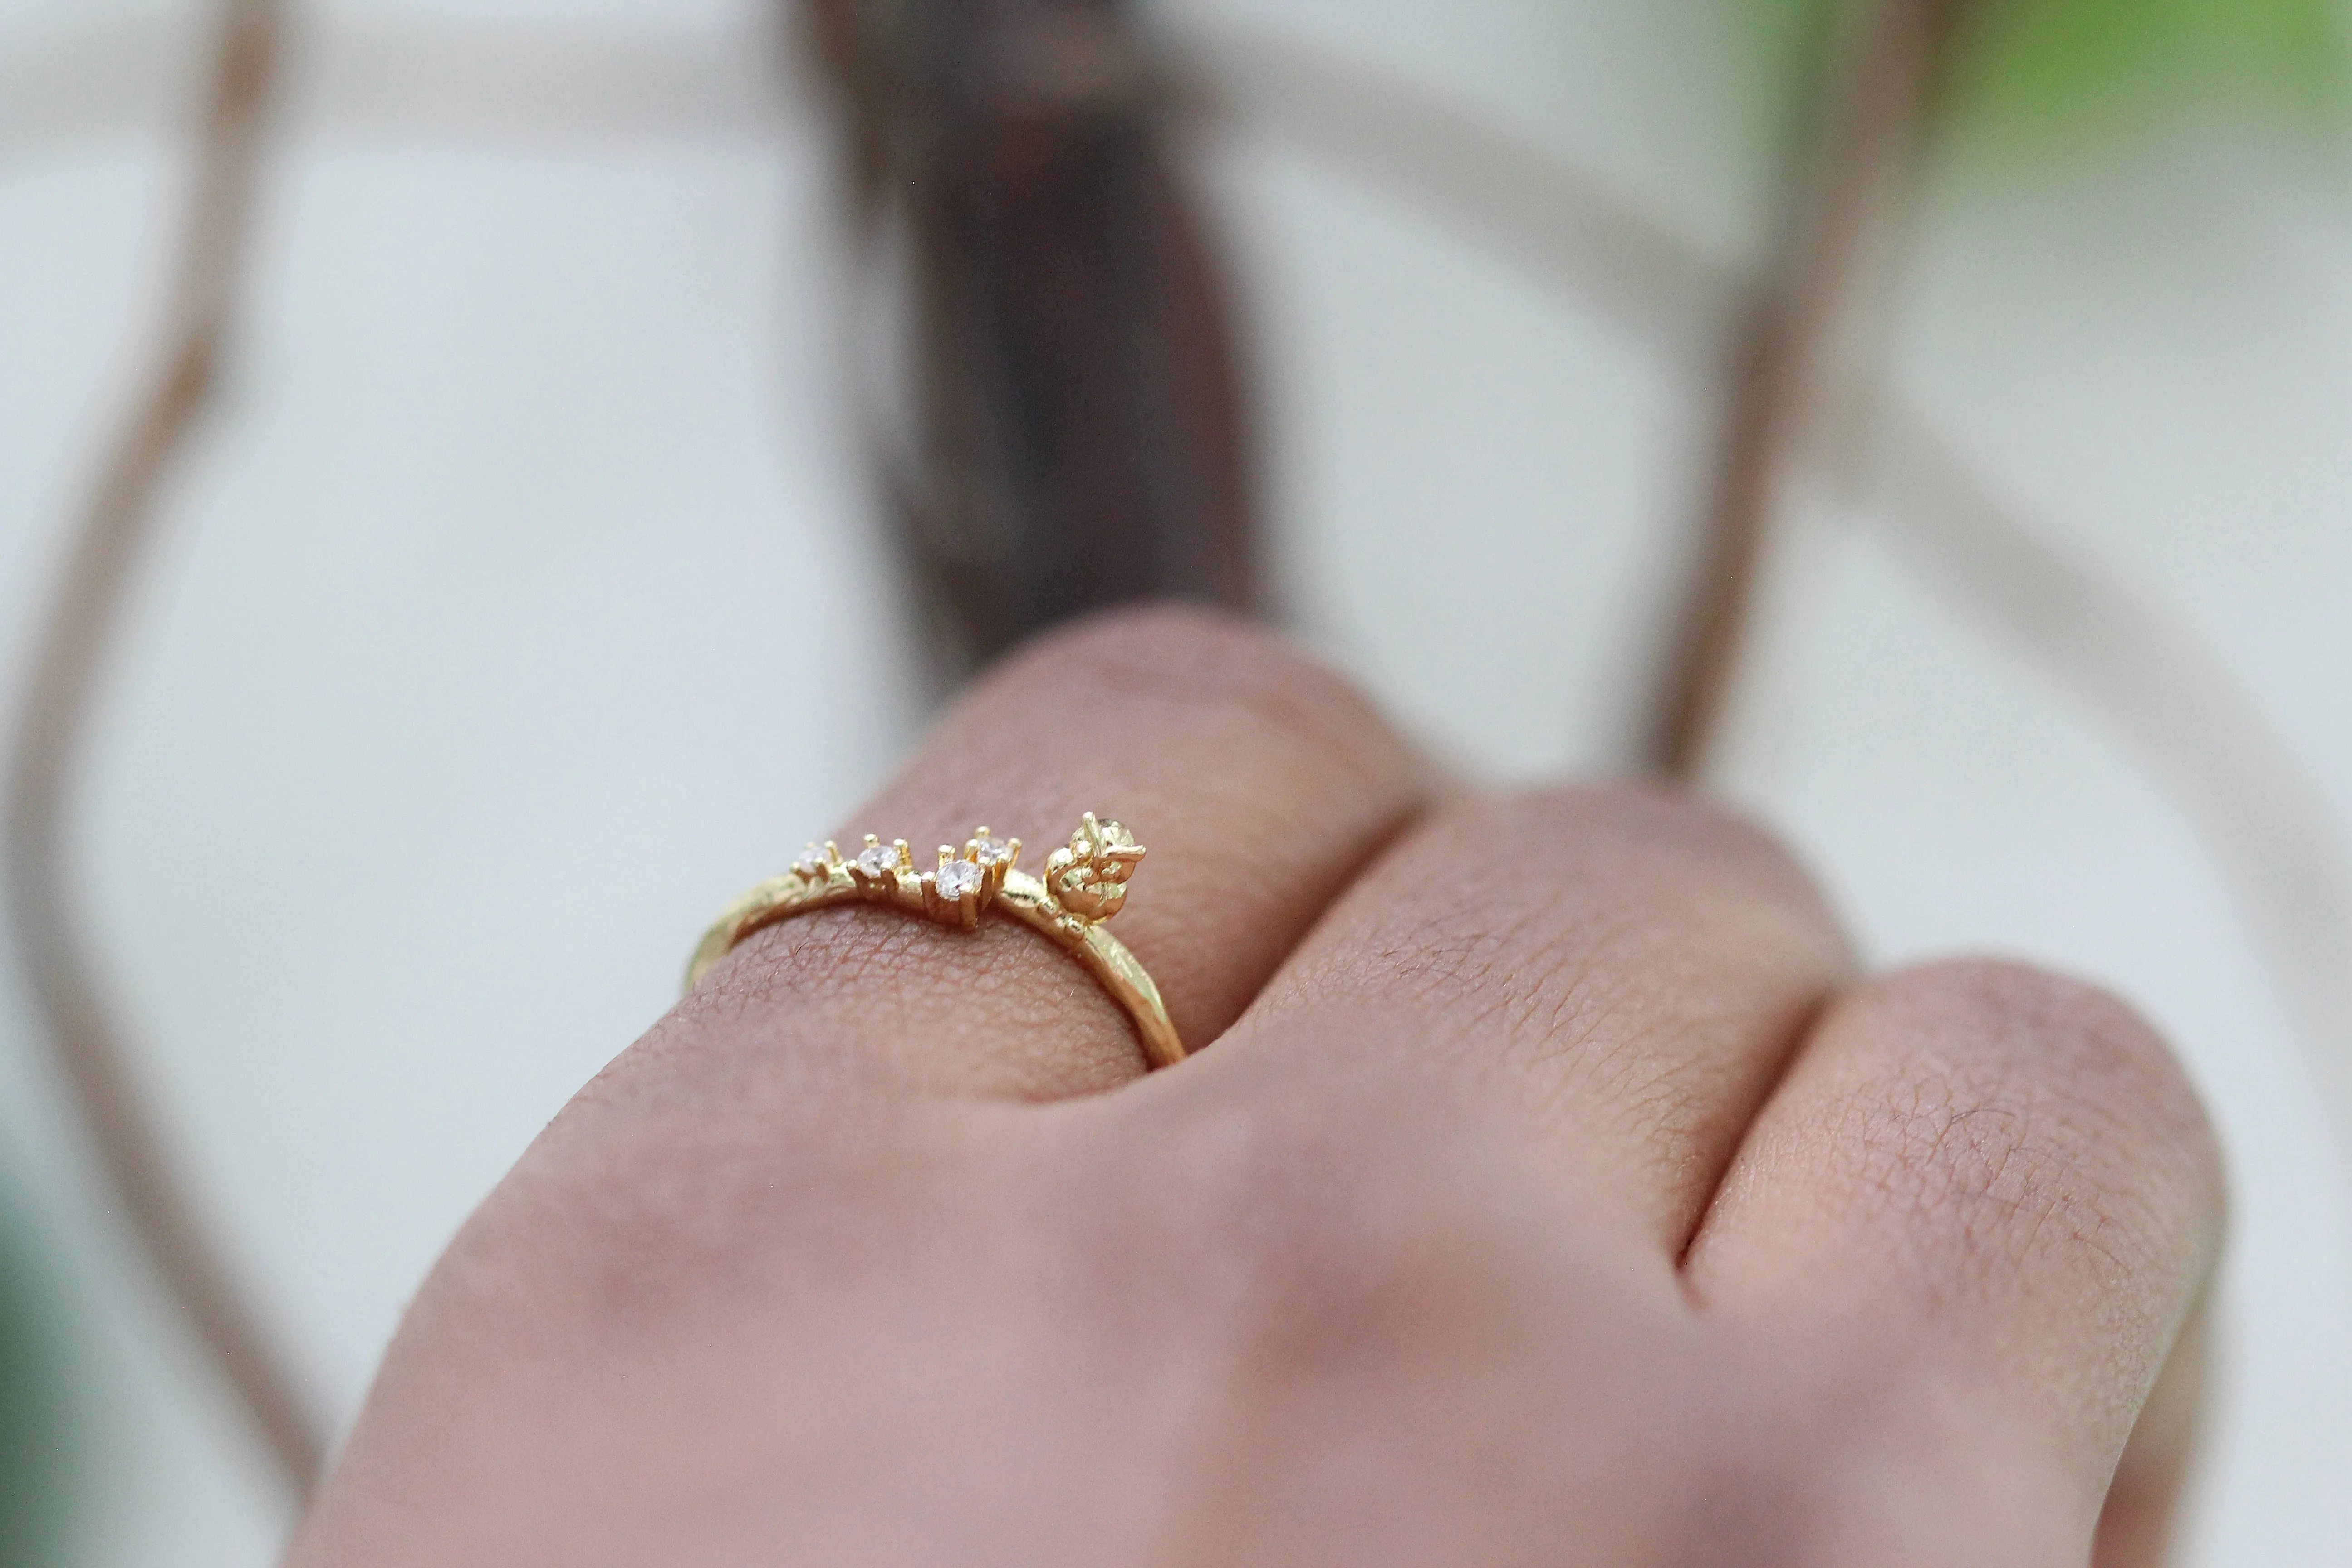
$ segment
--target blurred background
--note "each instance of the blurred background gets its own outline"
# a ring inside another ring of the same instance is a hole
[[[1666,772],[1723,793],[1798,844],[1882,963],[1958,950],[2016,953],[2105,981],[2168,1029],[2221,1123],[2238,1191],[2214,1429],[2183,1561],[2341,1568],[2352,1551],[2352,184],[2334,0],[0,0],[0,675],[10,728],[11,966],[0,972],[0,1564],[267,1564],[284,1536],[302,1468],[354,1410],[404,1301],[455,1226],[568,1096],[670,1004],[686,948],[718,905],[856,804],[976,662],[1056,616],[1160,593],[1249,606],[1357,678],[1438,752],[1488,781]]]

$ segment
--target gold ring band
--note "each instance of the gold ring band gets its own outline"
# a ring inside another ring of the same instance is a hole
[[[756,931],[815,910],[853,902],[880,904],[966,931],[975,930],[983,912],[998,911],[1040,932],[1073,956],[1129,1016],[1151,1069],[1172,1066],[1186,1055],[1155,984],[1129,949],[1103,927],[1124,906],[1128,881],[1146,852],[1118,822],[1102,822],[1088,812],[1066,846],[1053,852],[1040,879],[1016,869],[1021,840],[999,841],[982,826],[960,852],[942,845],[936,870],[917,873],[906,840],[885,842],[870,834],[856,855],[845,859],[834,842],[810,846],[790,872],[759,884],[730,904],[701,939],[688,967],[684,988],[689,992],[728,952]]]

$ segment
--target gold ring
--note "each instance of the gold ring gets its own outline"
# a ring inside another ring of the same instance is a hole
[[[859,902],[884,905],[970,931],[985,911],[1000,911],[1038,931],[1069,952],[1130,1016],[1150,1068],[1171,1067],[1186,1055],[1154,982],[1126,946],[1102,928],[1125,905],[1128,880],[1147,852],[1125,827],[1087,813],[1067,844],[1047,858],[1043,879],[1016,869],[1021,840],[999,841],[982,826],[961,849],[940,846],[936,870],[916,872],[907,840],[883,841],[869,833],[856,855],[845,860],[835,843],[810,846],[790,871],[756,886],[730,905],[698,943],[688,968],[684,988],[689,992],[718,961],[752,932],[795,916],[839,904]]]

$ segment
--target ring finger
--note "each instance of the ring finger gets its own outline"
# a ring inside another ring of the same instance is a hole
[[[961,843],[979,823],[1027,839],[1039,859],[1090,810],[1124,820],[1150,851],[1117,931],[1156,979],[1180,1037],[1196,1050],[1230,1024],[1331,897],[1418,806],[1422,773],[1414,758],[1360,697],[1268,637],[1194,613],[1165,611],[1116,617],[1052,639],[1003,668],[959,705],[910,764],[838,837],[853,847],[865,830],[916,847]],[[702,1091],[729,1076],[709,1072],[713,1054],[804,1099],[812,1086],[849,1083],[1002,1099],[1048,1100],[1114,1086],[1145,1068],[1131,1023],[1073,961],[1034,933],[992,920],[970,934],[855,905],[791,920],[751,936],[649,1040],[648,1066],[690,1049]]]

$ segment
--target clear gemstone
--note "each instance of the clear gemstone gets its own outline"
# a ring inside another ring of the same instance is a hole
[[[968,893],[979,891],[984,881],[984,874],[979,865],[961,859],[950,861],[938,871],[935,880],[941,899],[952,901],[959,900]]]
[[[804,876],[814,876],[824,872],[827,864],[824,849],[812,844],[793,864],[793,869]]]
[[[978,864],[983,868],[1009,861],[1011,858],[1011,849],[1005,842],[992,837],[975,840],[975,853]]]
[[[899,858],[896,846],[878,844],[866,847],[856,858],[856,865],[869,876],[877,878],[899,869]]]

